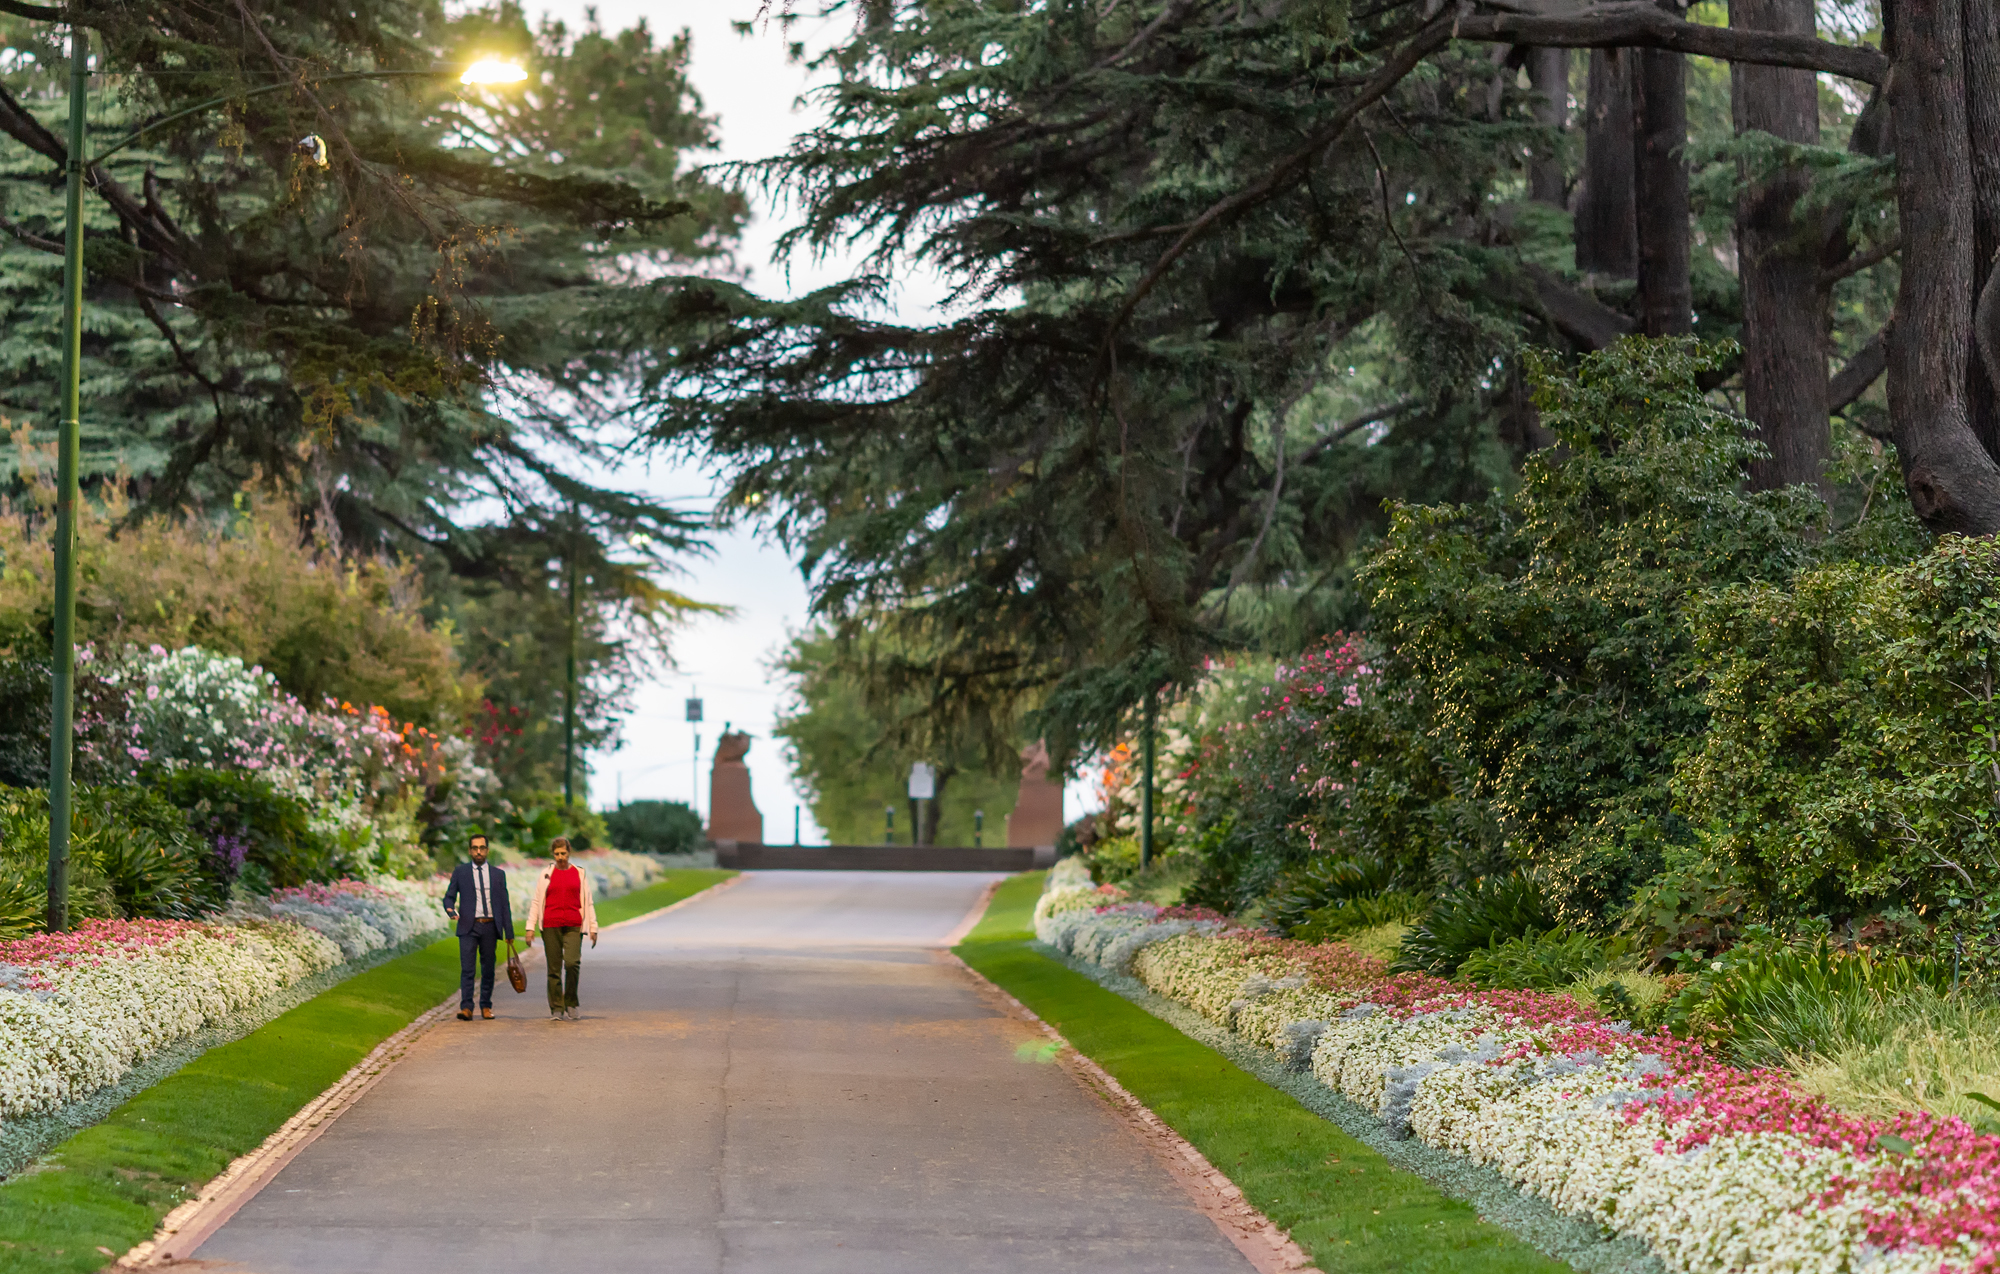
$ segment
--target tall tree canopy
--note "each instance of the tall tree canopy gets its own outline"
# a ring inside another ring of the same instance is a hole
[[[90,157],[140,132],[138,141],[87,167],[85,204],[84,479],[94,485],[129,471],[137,516],[150,511],[221,511],[246,483],[275,484],[298,504],[311,533],[346,553],[412,555],[424,564],[435,618],[452,618],[500,712],[559,717],[572,574],[580,584],[585,668],[608,674],[586,698],[585,741],[604,736],[640,647],[616,634],[643,634],[687,603],[653,581],[658,568],[699,540],[691,513],[577,477],[581,461],[605,459],[604,442],[569,414],[519,411],[517,399],[546,397],[534,373],[583,354],[577,317],[649,276],[693,267],[724,274],[748,208],[741,192],[690,167],[714,135],[687,78],[687,35],[660,41],[643,23],[621,32],[530,22],[512,0],[450,12],[432,0],[370,0],[339,7],[277,3],[82,3],[55,9],[0,2],[0,416],[47,439],[58,417],[62,194],[70,19],[91,39]],[[457,73],[476,56],[514,59],[529,72],[518,86],[464,87]],[[527,782],[559,771],[559,748],[545,738],[522,763]]]
[[[872,663],[881,695],[926,691],[941,731],[1008,730],[1031,708],[1058,743],[1106,738],[1149,685],[1188,677],[1209,654],[1239,640],[1308,635],[1363,618],[1345,587],[1348,549],[1381,528],[1385,498],[1462,503],[1511,482],[1520,458],[1549,440],[1522,388],[1522,350],[1593,351],[1627,334],[1742,336],[1749,355],[1707,383],[1763,427],[1772,464],[1750,474],[1758,485],[1818,482],[1835,518],[1852,517],[1868,486],[1843,483],[1888,455],[1844,428],[1836,456],[1828,415],[1836,406],[1895,438],[1901,460],[1950,422],[1873,410],[1864,399],[1888,358],[1879,332],[1896,265],[1891,148],[1877,91],[1899,49],[1865,6],[1822,37],[1784,6],[1707,6],[1692,17],[1648,2],[1594,4],[1551,17],[1484,5],[1326,0],[1060,0],[1044,5],[930,0],[859,5],[852,35],[825,56],[827,120],[759,170],[804,209],[792,243],[813,250],[869,243],[868,275],[813,297],[777,303],[717,279],[667,279],[605,313],[605,358],[570,368],[574,384],[643,369],[637,409],[661,441],[706,444],[733,464],[737,512],[768,519],[803,548],[822,610],[851,636],[892,616],[904,657]],[[880,318],[883,282],[915,262],[942,271],[956,287],[954,319],[926,326]],[[1826,129],[1749,108],[1822,73]],[[1814,382],[1804,417],[1771,408],[1800,375]],[[1898,70],[1897,89],[1937,78],[1929,64]],[[1919,497],[1917,510],[1939,526],[1959,515]],[[1768,315],[1799,313],[1775,346]]]

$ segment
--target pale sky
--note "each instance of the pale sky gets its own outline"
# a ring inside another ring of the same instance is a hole
[[[803,807],[772,732],[785,687],[767,668],[774,655],[806,621],[808,598],[797,568],[776,545],[743,530],[717,536],[715,556],[695,563],[673,586],[699,599],[737,607],[734,617],[698,620],[681,635],[674,649],[680,670],[642,689],[625,724],[623,749],[591,755],[593,807],[646,798],[686,801],[698,790],[700,812],[707,817],[706,765],[725,721],[755,736],[747,759],[768,842],[789,841],[796,807]],[[720,151],[700,162],[758,159],[781,152],[817,113],[797,100],[808,87],[807,72],[785,58],[787,38],[819,44],[842,29],[799,23],[788,37],[772,24],[744,37],[731,29],[731,21],[755,19],[759,0],[607,0],[588,6],[580,0],[525,5],[531,14],[550,13],[576,28],[584,24],[586,7],[595,8],[606,30],[622,30],[643,17],[658,37],[686,28],[692,33],[691,76],[708,115],[719,117]],[[738,252],[752,287],[762,293],[795,295],[849,276],[849,260],[772,262],[773,247],[782,227],[759,192],[752,192],[756,215]],[[649,469],[616,474],[625,485],[669,497],[707,501],[712,489],[706,474],[658,461]],[[909,322],[931,315],[944,290],[937,278],[913,272],[889,302]],[[683,705],[692,692],[705,700],[699,769]],[[807,809],[800,809],[801,835],[808,844],[824,839]],[[1072,785],[1068,813],[1079,814],[1081,787]]]

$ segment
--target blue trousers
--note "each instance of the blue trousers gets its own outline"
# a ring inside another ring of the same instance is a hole
[[[495,974],[496,946],[498,934],[497,921],[474,921],[470,922],[470,932],[460,936],[461,962],[461,1009],[470,1009],[475,1005],[473,996],[475,972],[479,974],[479,1008],[491,1008]]]

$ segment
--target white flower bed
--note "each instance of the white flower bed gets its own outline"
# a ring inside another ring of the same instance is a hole
[[[1157,992],[1269,1049],[1382,1118],[1392,1136],[1416,1138],[1484,1165],[1560,1210],[1643,1242],[1669,1270],[1697,1274],[1966,1274],[2000,1270],[2000,1137],[1980,1135],[1961,1121],[1911,1113],[1877,1125],[1849,1118],[1791,1090],[1781,1075],[1728,1067],[1684,1040],[1637,1034],[1564,996],[1533,992],[1480,992],[1424,975],[1391,975],[1380,962],[1338,944],[1284,942],[1202,920],[1160,918],[1145,904],[1086,906],[1092,896],[1071,882],[1051,886],[1036,914],[1037,936],[1073,956],[1133,975]]]
[[[371,952],[440,929],[445,920],[426,884],[386,880],[371,884],[348,881],[281,892],[266,904],[239,904],[215,922],[92,921],[71,932],[0,943],[0,1119],[57,1108],[121,1078],[133,1065],[299,981]]]

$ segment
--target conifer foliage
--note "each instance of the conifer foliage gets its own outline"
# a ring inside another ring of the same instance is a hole
[[[711,141],[686,79],[685,37],[659,44],[643,26],[618,34],[527,23],[518,7],[504,3],[452,17],[425,0],[372,0],[336,7],[257,2],[217,6],[169,1],[67,8],[93,35],[92,155],[145,127],[143,139],[89,170],[84,420],[89,474],[128,466],[154,508],[225,498],[254,474],[287,480],[335,515],[349,539],[375,543],[450,539],[454,504],[479,493],[555,507],[580,501],[611,522],[679,539],[686,526],[665,510],[562,479],[552,455],[584,444],[573,433],[537,438],[491,410],[493,394],[524,361],[567,357],[565,315],[645,261],[691,263],[721,256],[745,215],[742,198],[687,171],[683,155]],[[0,16],[0,327],[0,413],[46,430],[55,420],[67,40],[55,24]],[[512,57],[531,73],[519,88],[462,87],[456,72],[477,56]]]

